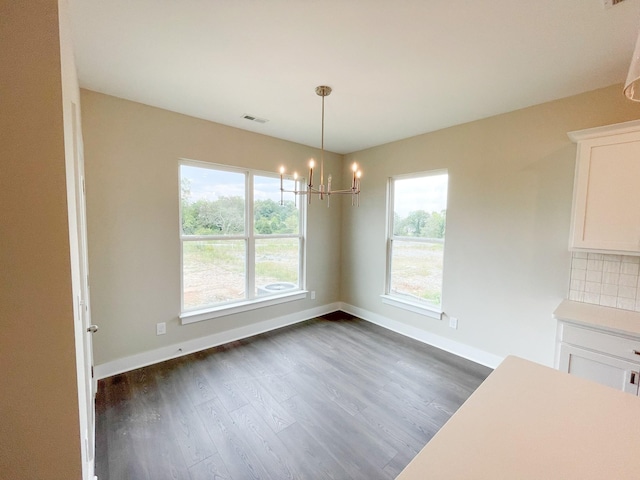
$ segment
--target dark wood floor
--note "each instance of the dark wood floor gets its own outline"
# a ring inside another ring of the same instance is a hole
[[[489,369],[340,312],[321,318],[109,378],[99,382],[97,399],[96,470],[99,480],[228,479],[393,479],[490,373]]]

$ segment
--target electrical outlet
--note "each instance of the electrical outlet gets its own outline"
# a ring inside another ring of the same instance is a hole
[[[458,327],[458,318],[456,317],[449,317],[449,324],[450,328],[457,329]]]
[[[316,296],[316,292],[315,291],[311,291],[311,299],[314,300],[315,300]]]
[[[156,324],[156,335],[162,335],[166,334],[166,324],[165,322],[161,322]]]

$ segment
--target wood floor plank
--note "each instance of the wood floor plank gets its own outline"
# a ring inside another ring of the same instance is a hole
[[[214,352],[207,351],[203,352],[197,352],[184,358],[187,369],[185,376],[187,380],[183,386],[187,395],[189,395],[193,405],[196,406],[213,398],[216,397],[215,389],[211,384],[205,372],[210,356]]]
[[[296,398],[297,403],[293,409],[293,414],[298,421],[303,421],[307,428],[313,427],[313,431],[317,431],[321,427],[323,435],[327,435],[326,440],[330,445],[330,450],[339,463],[346,465],[354,465],[359,469],[367,473],[383,467],[397,452],[383,438],[376,435],[371,435],[368,424],[359,422],[337,404],[331,401],[327,393],[322,390],[313,380],[304,376],[300,376],[291,382],[298,382],[297,389],[300,393]]]
[[[419,381],[401,383],[396,381],[393,381],[386,384],[383,389],[395,398],[397,402],[410,406],[413,408],[424,408],[434,401],[437,396],[437,391],[425,384]]]
[[[415,456],[406,451],[401,451],[384,467],[383,471],[391,478],[395,479]]]
[[[162,400],[162,414],[166,424],[165,428],[172,432],[173,443],[177,445],[182,453],[186,466],[190,467],[198,463],[216,453],[215,447],[208,433],[204,427],[192,402],[185,390],[185,384],[191,384],[190,370],[181,358],[178,363],[179,367],[168,376],[165,370],[156,371],[156,378],[163,387],[159,389]]]
[[[96,473],[101,480],[307,479],[362,480],[393,479],[490,373],[489,369],[359,319],[340,311],[329,315],[102,380],[96,401]]]
[[[214,443],[232,478],[237,479],[251,479],[258,480],[271,478],[260,459],[260,452],[252,450],[243,437],[243,433],[233,421],[220,401],[213,399],[197,407],[200,416]]]
[[[296,366],[288,359],[285,361],[277,344],[273,339],[273,332],[269,332],[272,336],[266,336],[253,337],[246,341],[245,350],[247,354],[245,358],[254,372],[255,376],[276,375],[285,375],[291,372]]]
[[[169,480],[189,480],[189,475],[186,464],[174,436],[168,437],[165,432],[171,429],[173,425],[168,412],[171,408],[164,398],[162,384],[158,382],[158,372],[170,372],[175,365],[171,364],[172,369],[168,371],[160,366],[154,366],[132,372],[132,400],[136,404],[129,422],[131,428],[129,432],[130,437],[135,439],[139,455],[132,457],[135,462],[147,470],[149,479],[163,477]]]
[[[108,402],[117,407],[110,410],[107,420],[110,433],[108,442],[109,454],[108,478],[151,480],[157,478],[164,478],[176,480],[189,480],[189,475],[180,452],[163,433],[164,428],[160,393],[153,376],[153,369],[140,369],[125,375],[115,377],[109,389]]]
[[[145,478],[148,474],[137,466],[130,455],[138,453],[133,449],[133,441],[128,435],[129,427],[128,423],[131,409],[131,394],[128,375],[117,375],[106,380],[100,385],[104,389],[100,391],[104,396],[104,404],[108,407],[95,413],[102,414],[102,418],[97,420],[97,424],[104,423],[105,428],[98,430],[104,432],[103,437],[96,437],[97,445],[96,454],[106,452],[106,458],[96,458],[96,466],[101,475],[108,475],[112,478],[124,478],[131,473],[140,478]],[[102,403],[100,399],[96,403]]]
[[[363,455],[356,451],[358,447],[353,439],[348,439],[340,433],[334,419],[327,416],[326,412],[318,411],[299,395],[288,399],[285,403],[291,410],[299,423],[321,443],[346,474],[343,478],[365,480],[383,478],[381,470],[372,463],[371,454]]]
[[[216,395],[213,399],[220,401],[225,407],[229,411],[239,408],[249,403],[248,399],[244,395],[239,386],[235,380],[226,379],[224,373],[221,373],[217,367],[217,362],[208,362],[208,368],[204,373],[209,382],[214,390]]]
[[[328,450],[327,445],[319,441],[315,431],[309,431],[300,423],[296,422],[277,434],[279,436],[292,460],[301,474],[301,478],[307,478],[317,480],[322,480],[326,479],[339,480],[349,478],[348,474],[339,464]]]
[[[398,451],[404,451],[413,456],[419,452],[426,443],[426,439],[418,438],[402,423],[398,422],[394,414],[387,411],[374,405],[370,405],[359,414],[363,422],[367,422],[370,426],[379,436],[383,438]]]
[[[268,391],[278,403],[296,394],[295,390],[288,384],[284,380],[284,376],[292,371],[292,367],[284,365],[274,353],[276,348],[273,343],[267,338],[257,337],[252,341],[247,341],[243,348],[245,349],[247,353],[244,358],[245,368],[250,371],[254,380],[258,381],[264,389]]]
[[[350,415],[355,415],[364,408],[366,403],[363,399],[359,398],[358,392],[351,387],[352,385],[341,383],[332,377],[340,377],[343,373],[333,369],[323,373],[310,366],[296,373],[297,377],[307,384],[311,385],[316,391],[316,395],[324,395],[326,399],[330,400],[341,408]],[[356,383],[356,377],[353,375],[353,382]],[[293,383],[293,376],[289,380]]]
[[[390,404],[394,400],[381,389],[372,401],[372,405],[377,406],[380,410],[388,412],[393,415],[395,422],[400,425],[406,432],[424,445],[431,439],[438,429],[437,422],[432,419],[426,411],[418,411],[413,409],[409,409],[402,405],[398,404]]]
[[[232,477],[227,469],[226,465],[221,456],[217,453],[189,468],[189,472],[192,480],[232,480]]]
[[[252,450],[260,453],[261,462],[272,478],[285,480],[286,479],[292,480],[302,478],[291,461],[281,440],[271,429],[271,428],[256,411],[252,404],[247,406],[234,410],[230,415],[239,429],[244,434],[243,438]]]
[[[266,391],[268,391],[276,401],[280,403],[289,398],[297,394],[296,390],[285,380],[285,375],[279,374],[274,375],[269,375],[256,377],[256,379]]]
[[[244,379],[237,382],[252,406],[261,412],[262,416],[267,422],[274,433],[277,433],[295,422],[295,418],[272,397],[268,391],[266,391],[258,381],[253,379]]]

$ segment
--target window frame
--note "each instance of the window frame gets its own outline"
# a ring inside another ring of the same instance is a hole
[[[431,240],[418,237],[399,236],[394,234],[395,190],[395,182],[399,180],[428,177],[442,175],[447,175],[447,208],[448,206],[448,169],[437,169],[433,170],[399,175],[389,177],[387,183],[387,203],[386,244],[386,266],[384,292],[381,297],[383,303],[429,317],[442,320],[443,316],[442,302],[444,286],[444,275],[441,284],[440,290],[441,300],[440,305],[435,305],[395,294],[391,293],[392,276],[393,244],[394,240],[407,241],[422,243],[433,243]],[[444,271],[444,245],[446,242],[446,234],[443,243],[443,273]]]
[[[179,204],[178,225],[178,232],[180,247],[180,319],[182,324],[192,323],[307,298],[306,281],[306,233],[307,225],[306,218],[307,212],[306,203],[297,198],[299,208],[298,233],[290,234],[259,234],[255,233],[254,216],[255,203],[254,194],[254,180],[255,176],[281,178],[277,173],[182,158],[178,163]],[[182,230],[182,206],[180,202],[182,176],[181,169],[183,165],[198,168],[244,174],[245,202],[244,208],[245,224],[244,234],[238,235],[185,235]],[[184,299],[184,246],[186,241],[202,241],[204,240],[245,241],[245,298],[222,302],[204,307],[185,310]],[[298,268],[298,288],[284,293],[265,296],[256,296],[255,276],[255,244],[257,239],[273,239],[275,238],[297,238],[299,243]]]

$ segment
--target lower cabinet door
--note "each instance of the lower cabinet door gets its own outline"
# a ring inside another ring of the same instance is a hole
[[[560,348],[559,370],[626,392],[638,395],[640,380],[640,365],[624,360],[561,343]]]

